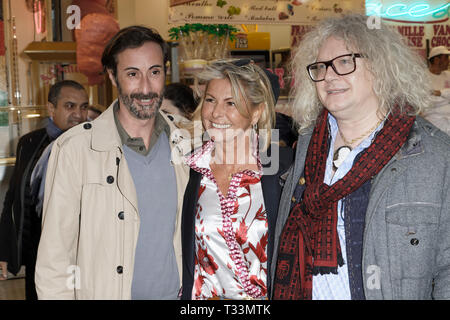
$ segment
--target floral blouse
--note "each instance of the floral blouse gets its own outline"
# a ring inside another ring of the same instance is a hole
[[[187,164],[194,170],[202,174],[195,217],[195,257],[194,282],[192,294],[192,299],[205,299],[217,297],[231,299],[265,298],[267,294],[267,257],[268,225],[261,184],[262,169],[258,158],[259,171],[247,170],[234,174],[231,179],[228,193],[225,197],[219,189],[210,168],[211,153],[214,147],[214,142],[209,141],[187,158]]]

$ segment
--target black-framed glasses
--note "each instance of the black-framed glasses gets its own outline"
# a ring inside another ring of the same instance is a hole
[[[336,57],[334,59],[327,61],[322,61],[313,63],[307,66],[308,73],[313,82],[317,82],[324,81],[325,77],[328,67],[331,66],[335,73],[339,75],[346,75],[351,73],[356,70],[356,65],[355,58],[360,58],[364,55],[357,53],[350,53],[352,54],[347,54]]]

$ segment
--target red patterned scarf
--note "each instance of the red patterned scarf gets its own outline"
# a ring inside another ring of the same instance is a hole
[[[338,265],[342,267],[343,263],[337,229],[337,202],[353,192],[378,173],[400,149],[407,139],[415,117],[394,115],[390,115],[373,142],[343,178],[330,186],[323,184],[328,152],[328,134],[327,117],[328,113],[325,109],[318,119],[308,148],[304,170],[306,185],[302,201],[293,208],[286,222],[280,237],[280,243],[274,287],[274,299],[312,299],[312,279],[315,274],[337,273]]]

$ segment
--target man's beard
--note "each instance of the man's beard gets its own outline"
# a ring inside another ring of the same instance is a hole
[[[158,94],[154,92],[151,92],[147,94],[139,93],[133,93],[129,95],[123,93],[120,86],[118,86],[119,100],[121,100],[125,106],[130,112],[134,116],[138,119],[143,120],[148,119],[152,119],[156,114],[158,112],[163,100],[163,96]],[[133,103],[133,99],[144,100],[149,99],[155,99],[152,104],[145,106],[137,106]]]

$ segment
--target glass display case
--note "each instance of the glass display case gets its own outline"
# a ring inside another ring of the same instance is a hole
[[[0,107],[0,159],[3,159],[3,163],[7,163],[5,159],[14,159],[18,140],[23,135],[31,131],[44,127],[46,122],[47,112],[46,106],[36,106],[14,107]]]
[[[46,125],[47,111],[46,106],[35,106],[31,107],[28,106],[24,107],[0,107],[0,215],[3,208],[4,199],[9,186],[9,182],[12,175],[15,163],[17,144],[20,137],[27,133],[45,126]]]

